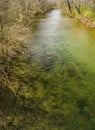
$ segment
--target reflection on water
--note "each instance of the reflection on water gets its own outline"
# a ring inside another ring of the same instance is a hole
[[[32,129],[35,130],[95,130],[95,36],[94,38],[95,31],[91,29],[84,27],[71,18],[66,17],[61,14],[60,10],[55,10],[48,14],[46,18],[42,18],[38,24],[37,28],[34,32],[29,45],[31,51],[29,56],[26,61],[26,70],[28,76],[25,78],[22,77],[22,81],[28,85],[28,88],[23,87],[23,90],[20,90],[19,94],[23,94],[26,90],[28,94],[26,95],[27,99],[25,99],[24,104],[26,103],[28,107],[32,110],[32,114],[35,118],[34,124],[32,124]],[[28,97],[30,99],[27,101]],[[38,23],[34,23],[34,25]]]

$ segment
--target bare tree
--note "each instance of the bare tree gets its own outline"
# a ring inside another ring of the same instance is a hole
[[[80,4],[80,0],[74,0],[74,5],[78,13],[80,14],[80,6],[81,8]]]

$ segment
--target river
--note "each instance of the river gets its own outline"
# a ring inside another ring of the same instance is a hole
[[[38,19],[34,19],[33,28],[34,31],[28,45],[30,51],[25,61],[26,71],[27,74],[26,79],[22,78],[23,82],[29,87],[24,87],[20,90],[19,94],[26,93],[26,104],[32,111],[30,115],[35,117],[35,122],[30,130],[88,130],[95,130],[95,29],[89,29],[73,18],[70,18],[62,14],[61,10],[57,9],[52,11],[48,13],[43,17]],[[29,119],[33,118],[26,114]]]

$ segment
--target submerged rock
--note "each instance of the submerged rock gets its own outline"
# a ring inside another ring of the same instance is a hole
[[[13,103],[15,98],[15,94],[11,88],[7,87],[5,89],[0,96],[0,109],[4,110],[4,111],[12,107],[13,105]]]
[[[42,69],[44,69],[46,71],[51,71],[53,68],[57,58],[51,55],[47,55],[46,57],[43,57],[42,62]]]
[[[69,77],[75,77],[76,75],[76,73],[74,69],[72,68],[68,68],[67,70]]]

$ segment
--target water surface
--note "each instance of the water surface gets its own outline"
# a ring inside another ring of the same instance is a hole
[[[29,85],[28,90],[26,97],[33,99],[29,101],[28,107],[33,108],[33,113],[35,117],[35,114],[37,119],[33,125],[32,129],[35,130],[95,130],[95,30],[87,28],[74,19],[66,17],[62,14],[60,10],[54,10],[49,13],[45,17],[40,19],[33,23],[34,31],[29,45],[30,51],[29,55],[25,62],[27,70],[28,75],[27,80],[23,79],[25,83]]]

